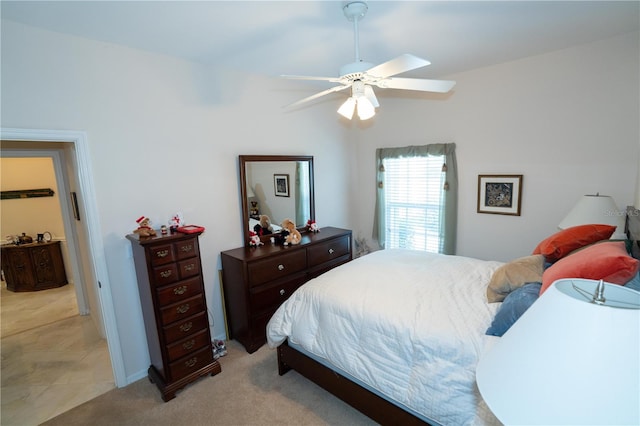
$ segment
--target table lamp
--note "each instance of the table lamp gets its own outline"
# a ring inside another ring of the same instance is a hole
[[[605,224],[617,227],[610,239],[625,239],[624,231],[625,223],[625,215],[623,211],[619,211],[612,197],[598,194],[592,195],[584,195],[573,208],[557,226],[561,229],[565,229],[574,226],[589,224]]]
[[[481,358],[476,371],[477,384],[483,398],[498,419],[506,425],[605,425],[640,424],[640,292],[618,285],[588,279],[562,279],[555,282]]]

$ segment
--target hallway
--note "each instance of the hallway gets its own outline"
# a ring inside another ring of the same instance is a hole
[[[1,414],[0,423],[4,426],[26,426],[37,425],[69,409],[93,398],[115,387],[106,340],[100,338],[90,317],[78,315],[74,285],[70,284],[59,288],[34,292],[17,293],[6,290],[6,285],[3,281],[0,289],[1,385]]]

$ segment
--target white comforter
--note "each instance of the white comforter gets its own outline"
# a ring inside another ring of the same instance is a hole
[[[276,312],[266,327],[269,347],[276,347],[287,339],[345,371],[391,398],[442,425],[473,425],[498,423],[481,399],[475,384],[475,367],[480,356],[497,338],[485,335],[499,304],[487,304],[486,288],[492,274],[502,263],[457,256],[450,256],[403,250],[382,250],[360,258],[324,274],[300,287]]]

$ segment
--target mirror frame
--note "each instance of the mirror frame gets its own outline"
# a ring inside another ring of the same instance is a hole
[[[245,245],[249,245],[250,238],[248,226],[249,220],[249,211],[246,184],[246,163],[253,162],[284,162],[288,161],[295,162],[301,161],[308,162],[309,166],[309,182],[310,220],[315,221],[314,175],[313,160],[313,156],[308,156],[296,155],[292,156],[288,155],[239,155],[240,179],[240,190],[242,210],[242,222]],[[297,224],[297,229],[301,232],[306,232],[306,223],[302,224]],[[261,237],[261,241],[269,240],[270,236],[266,235]]]

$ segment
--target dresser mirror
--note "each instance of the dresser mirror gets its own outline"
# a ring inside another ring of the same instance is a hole
[[[269,216],[274,235],[282,230],[280,225],[284,219],[291,219],[296,225],[299,230],[305,229],[307,220],[315,220],[313,156],[248,155],[240,155],[239,160],[240,164],[240,182],[245,243],[249,244],[250,234],[260,222],[260,215]],[[268,240],[272,234],[263,234],[261,240]]]

